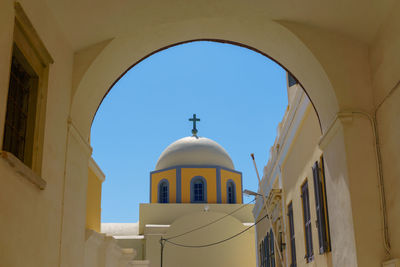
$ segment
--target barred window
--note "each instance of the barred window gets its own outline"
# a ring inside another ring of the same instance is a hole
[[[228,181],[227,186],[227,203],[231,204],[236,203],[236,194],[235,185],[233,181]]]
[[[204,187],[203,182],[199,180],[194,183],[194,199],[196,202],[200,202],[204,201]]]
[[[159,183],[159,203],[169,203],[169,185],[167,180],[164,180]]]
[[[31,181],[42,189],[46,187],[46,182],[40,177],[43,157],[44,130],[46,115],[46,110],[47,86],[50,64],[53,64],[53,60],[24,11],[20,3],[17,0],[14,4],[15,14],[12,51],[9,82],[6,107],[5,108],[5,118],[1,149],[18,159],[30,168],[23,171],[23,176],[32,178]],[[33,179],[32,172],[38,174]]]
[[[306,251],[305,258],[308,261],[306,262],[310,262],[314,259],[313,250],[312,235],[311,220],[309,202],[309,195],[308,184],[307,179],[303,185],[302,184],[301,190],[302,194],[301,195],[302,199],[303,213],[304,222],[305,238]]]
[[[319,244],[319,253],[322,254],[326,252],[330,251],[330,241],[329,228],[328,215],[326,195],[325,180],[324,170],[323,165],[323,159],[322,156],[320,162],[317,161],[312,168],[313,172],[314,184],[315,199],[317,220],[316,222],[317,224]]]
[[[5,125],[3,141],[3,150],[10,152],[27,165],[31,167],[32,161],[32,157],[36,108],[38,81],[38,77],[21,52],[15,44],[13,48],[12,60],[8,93]]]
[[[191,183],[191,202],[194,203],[206,203],[207,201],[207,186],[206,181],[203,177],[199,176],[195,176],[197,177],[192,178]]]

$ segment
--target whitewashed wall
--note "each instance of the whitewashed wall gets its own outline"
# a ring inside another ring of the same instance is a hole
[[[85,250],[84,267],[149,267],[149,261],[141,261],[133,260],[136,256],[136,250],[132,249],[124,249],[119,246],[116,241],[112,236],[108,236],[104,234],[88,229],[86,231]]]

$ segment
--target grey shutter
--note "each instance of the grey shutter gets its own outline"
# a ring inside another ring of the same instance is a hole
[[[271,267],[275,267],[275,262],[274,245],[274,237],[272,229],[270,231],[270,256],[269,254],[270,261],[270,265]]]
[[[313,250],[312,237],[311,220],[310,216],[309,197],[308,186],[308,182],[306,181],[302,187],[302,199],[303,205],[304,223],[305,227],[306,247],[306,253],[305,258],[307,259],[307,263],[313,260]]]
[[[314,185],[315,198],[316,210],[317,220],[316,222],[318,231],[319,247],[319,253],[322,254],[325,252],[325,247],[324,243],[325,237],[324,239],[325,233],[325,227],[324,208],[322,196],[323,192],[322,191],[322,184],[320,180],[319,169],[318,161],[317,163],[316,161],[313,167],[312,166]]]
[[[294,225],[293,210],[293,206],[291,202],[288,207],[289,226],[290,239],[291,253],[291,262],[290,267],[296,267],[296,257],[295,238]]]

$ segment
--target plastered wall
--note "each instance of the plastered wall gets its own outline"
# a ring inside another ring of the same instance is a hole
[[[317,116],[313,109],[309,105],[289,152],[282,166],[282,186],[284,190],[284,199],[283,208],[285,208],[283,213],[287,221],[287,207],[291,202],[293,206],[293,215],[295,235],[297,266],[309,266],[304,257],[306,253],[305,242],[304,220],[301,193],[301,186],[307,181],[308,185],[311,219],[312,237],[314,256],[314,261],[310,263],[316,266],[332,266],[331,256],[330,252],[321,255],[319,254],[318,231],[316,223],[316,212],[314,186],[312,167],[315,162],[320,160],[321,152],[318,147],[318,142],[320,137],[320,133]],[[288,261],[291,262],[290,257],[290,247],[289,226],[287,222],[285,232],[288,243],[286,247],[288,251]]]
[[[400,4],[397,3],[384,23],[381,27],[370,48],[370,58],[372,81],[374,88],[374,94],[375,112],[380,143],[380,149],[382,157],[382,167],[386,197],[388,216],[389,235],[391,246],[391,253],[393,258],[400,258],[400,230],[398,226],[400,223],[400,166],[399,162],[400,156],[400,123],[399,119],[400,109],[400,92],[399,88],[400,76],[400,53],[399,49],[400,43],[400,18],[398,14]]]
[[[102,182],[101,178],[97,176],[95,172],[89,167],[88,174],[87,199],[86,202],[86,228],[91,229],[97,232],[100,232],[101,216],[101,202]]]
[[[50,67],[48,84],[47,105],[44,134],[45,138],[44,143],[41,176],[47,183],[47,187],[43,191],[23,177],[11,166],[0,160],[0,223],[0,260],[2,266],[13,267],[27,266],[38,267],[53,267],[59,265],[60,257],[60,233],[61,229],[64,168],[66,149],[67,123],[70,101],[71,77],[73,57],[73,52],[68,43],[60,32],[44,1],[27,1],[21,0],[21,4],[39,36],[55,61]],[[14,19],[14,0],[5,0],[0,3],[0,125],[0,140],[2,140],[8,88],[11,55],[12,50]]]

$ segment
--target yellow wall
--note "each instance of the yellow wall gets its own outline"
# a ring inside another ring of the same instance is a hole
[[[100,233],[101,215],[101,198],[102,182],[89,167],[88,174],[87,200],[86,203],[86,228],[94,230]]]
[[[171,169],[169,170],[163,171],[151,174],[152,179],[151,180],[151,203],[157,203],[158,201],[158,195],[157,197],[158,191],[158,185],[161,180],[164,179],[168,180],[169,184],[169,203],[176,203],[176,169]]]
[[[208,247],[200,249],[190,249],[173,246],[167,246],[166,253],[164,253],[164,266],[169,267],[183,266],[198,267],[210,266],[227,267],[233,267],[256,266],[255,256],[254,241],[255,234],[253,228],[238,237],[226,242],[222,245]],[[246,228],[239,220],[229,215],[221,222],[213,224],[208,227],[184,236],[177,238],[176,241],[182,244],[206,244],[221,240],[234,233],[238,233]],[[166,236],[173,236],[181,233],[206,224],[225,216],[229,212],[216,212],[212,211],[206,212],[200,211],[198,212],[193,212],[177,218],[168,229]],[[159,262],[160,254],[159,236],[154,242],[152,248],[154,257],[150,259],[150,267],[156,267],[160,266]]]
[[[298,267],[311,265],[304,258],[306,247],[305,240],[304,219],[301,192],[301,188],[305,181],[308,181],[309,204],[311,220],[312,236],[314,259],[311,263],[320,266],[332,266],[331,252],[319,254],[319,249],[318,230],[315,222],[317,220],[312,166],[316,161],[320,161],[321,151],[318,147],[318,143],[320,136],[318,121],[316,114],[309,105],[290,148],[289,152],[282,165],[282,182],[284,194],[284,203],[283,208],[285,209],[284,213],[287,220],[288,206],[292,201],[296,251],[297,265]],[[289,225],[287,224],[285,230],[287,243],[288,261],[291,262],[290,251],[290,246]],[[278,186],[276,178],[274,187]]]
[[[221,202],[226,204],[227,200],[227,193],[226,191],[227,187],[227,183],[229,179],[233,180],[235,184],[236,192],[236,199],[237,203],[242,203],[242,187],[241,174],[222,169],[221,170]]]
[[[216,168],[182,168],[181,173],[182,196],[182,203],[190,203],[190,183],[192,178],[196,176],[200,176],[204,177],[207,183],[207,203],[217,203],[216,177]]]

